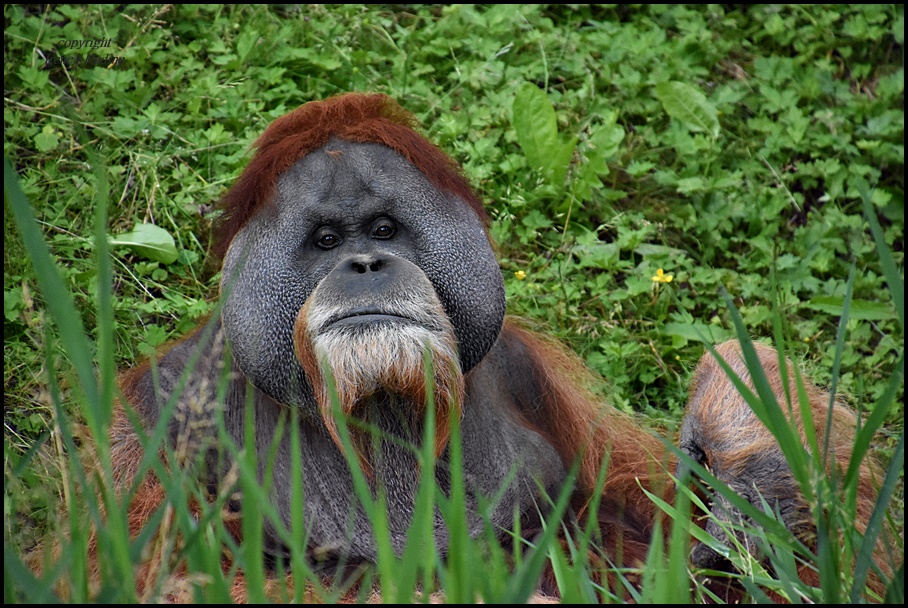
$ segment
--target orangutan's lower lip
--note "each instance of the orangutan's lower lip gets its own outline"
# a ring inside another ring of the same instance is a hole
[[[328,323],[328,327],[339,327],[354,325],[360,325],[397,324],[414,324],[413,320],[409,318],[396,315],[372,312],[357,312]]]

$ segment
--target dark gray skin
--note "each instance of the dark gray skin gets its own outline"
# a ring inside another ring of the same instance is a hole
[[[503,280],[482,223],[467,205],[441,192],[399,155],[384,146],[333,141],[299,161],[279,178],[274,205],[257,213],[235,238],[224,262],[222,288],[226,295],[222,316],[166,352],[132,387],[128,396],[149,426],[156,423],[166,402],[174,393],[179,394],[169,428],[170,439],[182,464],[205,463],[199,474],[213,491],[218,491],[231,460],[216,432],[220,415],[229,438],[243,446],[247,390],[251,390],[260,478],[280,420],[288,424],[291,407],[301,414],[298,426],[282,436],[273,469],[270,497],[286,528],[290,529],[292,477],[302,475],[304,488],[304,517],[309,536],[309,554],[320,559],[350,563],[375,561],[377,549],[367,520],[356,500],[348,465],[319,417],[313,391],[294,352],[292,332],[298,312],[321,281],[324,293],[362,303],[356,292],[413,292],[412,285],[431,285],[453,326],[467,383],[461,424],[469,526],[475,536],[483,527],[478,504],[503,493],[491,512],[491,524],[511,530],[517,509],[524,530],[535,528],[546,503],[539,488],[555,496],[565,477],[564,465],[553,447],[520,418],[534,404],[512,386],[533,371],[519,367],[505,340],[495,344],[502,327],[505,306]],[[412,450],[384,440],[373,460],[372,485],[386,491],[392,547],[402,552],[420,473]],[[381,392],[369,402],[370,421],[408,442],[420,440],[396,421],[415,404]],[[265,521],[266,550],[274,556],[286,552],[274,524]],[[289,432],[300,434],[302,472],[291,469]],[[440,457],[435,478],[443,491],[449,491],[447,449]],[[447,530],[436,511],[435,534],[440,553],[446,553]],[[214,397],[226,369],[230,381],[222,404]],[[185,387],[179,391],[181,374],[192,365]],[[360,322],[353,316],[344,323]]]
[[[222,316],[234,357],[247,377],[259,388],[281,402],[305,405],[311,395],[292,347],[291,332],[296,315],[316,285],[343,260],[353,255],[389,255],[402,257],[419,267],[430,280],[455,328],[464,374],[477,364],[489,350],[499,334],[505,313],[504,287],[499,268],[480,219],[466,204],[433,187],[426,177],[397,153],[379,144],[358,144],[335,139],[323,148],[308,155],[279,177],[274,207],[258,212],[234,239],[224,261],[222,289],[228,290]],[[388,239],[371,238],[370,233],[383,217],[393,220],[395,236]],[[333,232],[343,243],[325,251],[318,248],[317,240]],[[341,152],[339,157],[330,157],[325,150]]]

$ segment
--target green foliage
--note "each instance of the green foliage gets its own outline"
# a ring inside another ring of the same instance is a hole
[[[135,252],[145,258],[167,264],[177,261],[178,255],[173,238],[166,230],[152,224],[137,224],[132,231],[116,235],[110,241],[111,246],[124,246],[132,248]]]
[[[595,389],[619,408],[645,414],[661,426],[674,427],[686,400],[689,375],[702,350],[700,336],[716,341],[735,335],[732,308],[719,292],[726,289],[748,336],[772,336],[780,322],[788,331],[789,357],[809,360],[813,379],[845,393],[856,408],[873,416],[880,454],[901,466],[903,292],[893,288],[904,274],[904,17],[901,5],[161,5],[8,5],[4,5],[4,148],[39,221],[29,236],[16,231],[8,202],[4,225],[5,551],[23,548],[56,520],[61,475],[73,492],[81,482],[72,462],[79,441],[44,441],[46,431],[83,416],[94,438],[104,426],[113,368],[127,366],[211,315],[220,276],[206,261],[213,206],[248,160],[248,147],[271,120],[307,101],[350,90],[386,92],[420,117],[426,134],[461,163],[490,208],[511,310],[564,339],[608,383]],[[564,560],[564,585],[589,600],[589,586]],[[73,49],[62,41],[110,41],[109,47]],[[218,571],[203,550],[195,563],[203,571]],[[147,224],[167,238],[127,233]],[[476,554],[464,553],[458,567],[468,574]],[[128,549],[120,538],[108,546],[120,559]],[[896,465],[895,502],[901,504],[901,467]],[[652,556],[654,565],[677,559],[670,554]],[[88,539],[74,535],[74,556]],[[183,497],[189,490],[174,480],[172,490]],[[73,599],[87,599],[87,589],[73,589]],[[47,285],[52,267],[61,281]]]
[[[513,124],[520,144],[531,167],[543,169],[547,181],[556,186],[564,182],[577,139],[568,142],[561,142],[558,136],[556,114],[545,93],[533,84],[525,83],[518,91],[513,104]]]
[[[683,82],[666,82],[655,85],[655,93],[668,115],[687,125],[691,131],[704,131],[714,139],[719,136],[720,128],[717,110],[699,90]]]

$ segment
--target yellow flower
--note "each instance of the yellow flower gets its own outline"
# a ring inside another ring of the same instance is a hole
[[[669,283],[673,280],[673,275],[669,274],[665,274],[662,268],[658,268],[656,275],[652,277],[652,281],[657,282],[665,283]]]
[[[514,275],[517,280],[522,281],[526,278],[526,272],[522,270],[514,271]]]

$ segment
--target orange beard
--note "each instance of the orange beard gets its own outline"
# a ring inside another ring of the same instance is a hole
[[[426,413],[428,400],[434,396],[435,423],[434,434],[434,456],[439,457],[447,445],[454,417],[460,418],[464,392],[464,382],[460,367],[453,328],[438,304],[436,313],[444,320],[442,331],[431,330],[415,324],[382,323],[369,325],[320,328],[311,326],[311,297],[300,311],[295,322],[293,338],[297,356],[313,388],[321,417],[335,444],[343,451],[334,410],[334,399],[345,417],[362,418],[366,412],[369,398],[381,392],[397,397],[398,403],[409,404],[413,411],[403,412],[418,429]],[[354,431],[354,449],[364,471],[370,475],[371,469],[366,442]],[[427,370],[426,353],[430,362],[434,388],[431,396],[426,392]],[[330,390],[326,378],[334,378],[334,391]]]

